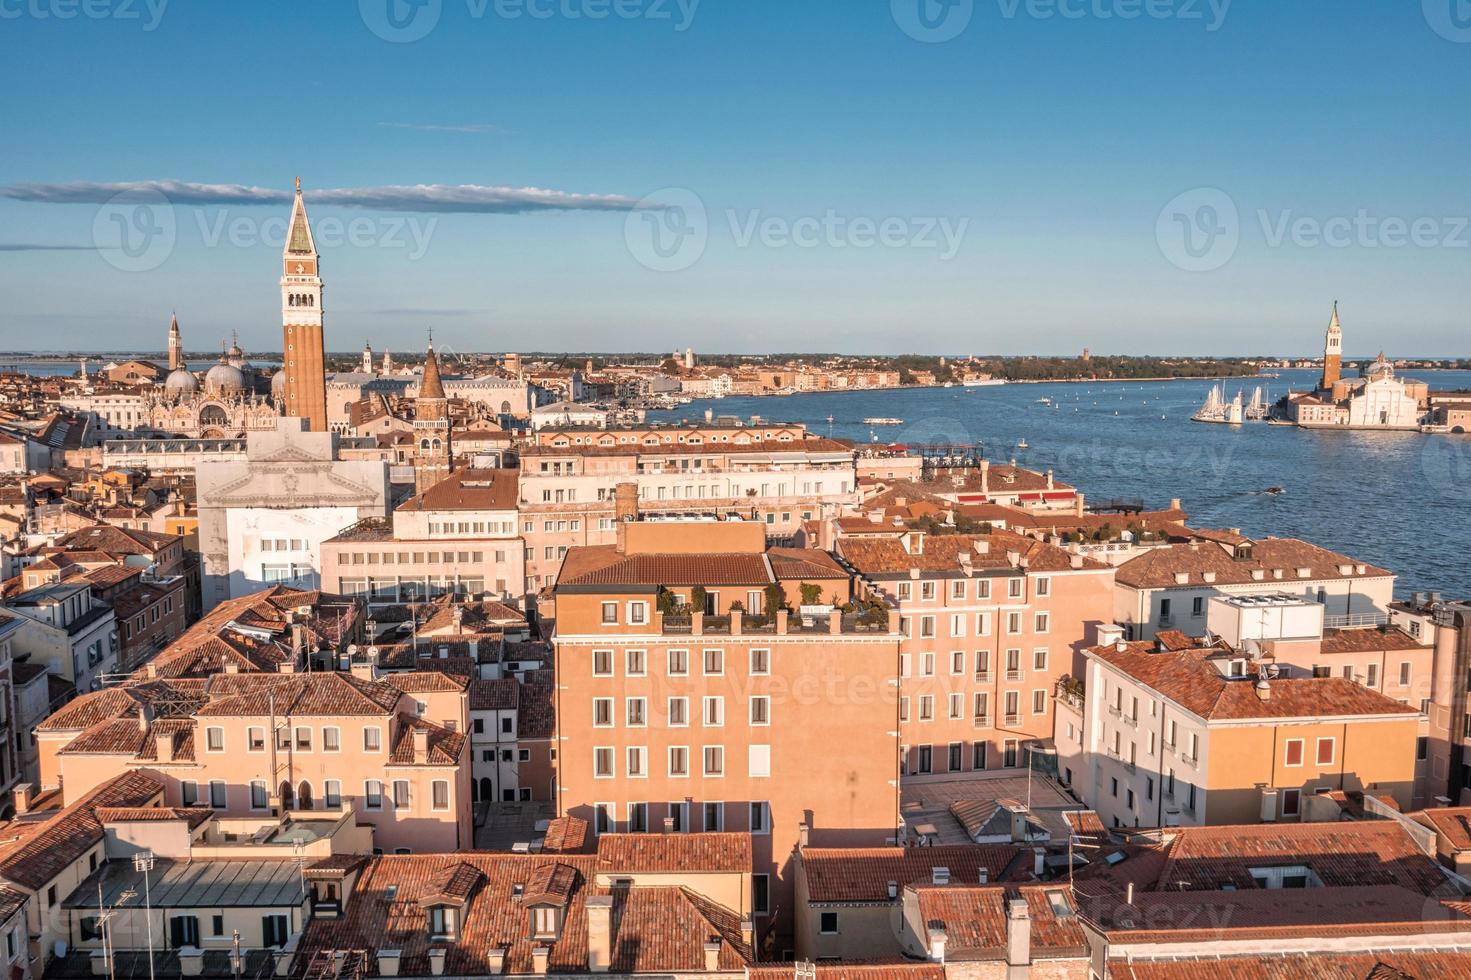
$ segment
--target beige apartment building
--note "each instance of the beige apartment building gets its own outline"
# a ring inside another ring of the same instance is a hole
[[[1114,573],[1109,566],[1020,535],[999,531],[986,535],[929,535],[917,530],[901,530],[889,536],[839,537],[837,553],[866,579],[895,600],[901,614],[900,709],[904,775],[912,779],[1025,765],[1026,745],[1053,737],[1053,690],[1061,677],[1080,673],[1083,650],[1094,642],[1099,626],[1110,622]]]
[[[1104,629],[1103,644],[1089,650],[1083,686],[1059,691],[1056,741],[1063,777],[1109,827],[1196,826],[1302,819],[1307,797],[1329,793],[1363,793],[1393,797],[1404,810],[1414,805],[1417,791],[1417,743],[1425,719],[1418,710],[1343,677],[1268,677],[1248,653],[1220,642],[1171,646],[1167,639],[1125,642],[1120,627]]]
[[[352,812],[359,823],[375,827],[377,846],[390,851],[442,851],[471,846],[468,683],[440,674],[403,673],[385,677],[321,672],[300,674],[221,673],[204,680],[146,681],[84,695],[57,711],[37,728],[44,755],[53,756],[65,802],[69,804],[125,773],[145,769],[161,781],[167,806],[204,807],[235,818],[289,813],[301,820]]]
[[[895,838],[899,817],[898,610],[849,577],[827,552],[768,548],[764,522],[622,522],[616,544],[572,550],[564,561],[555,596],[557,812],[587,819],[597,831],[747,832],[754,836],[754,904],[760,933],[776,931],[778,948],[790,947],[793,849],[801,840],[825,846],[880,845]],[[845,605],[826,610],[807,599],[836,592]]]
[[[1390,609],[1390,625],[1420,643],[1429,644],[1433,650],[1428,711],[1428,769],[1425,794],[1428,805],[1471,805],[1471,617],[1471,603],[1443,601],[1439,593],[1414,593],[1408,600],[1394,603]]]
[[[729,424],[614,429],[543,429],[521,453],[520,514],[526,551],[527,592],[552,585],[563,558],[571,548],[614,544],[617,522],[633,517],[735,516],[761,524],[768,539],[787,542],[804,521],[833,515],[859,501],[852,448],[831,440],[814,437],[799,426]]]
[[[321,544],[322,587],[340,594],[362,597],[370,607],[423,603],[446,594],[477,597],[489,596],[504,602],[520,602],[526,581],[523,541],[518,531],[517,470],[462,469],[395,508],[389,520],[368,520],[355,524]]]

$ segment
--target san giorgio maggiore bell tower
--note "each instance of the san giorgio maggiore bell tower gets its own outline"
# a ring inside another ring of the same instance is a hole
[[[281,279],[283,325],[284,395],[286,416],[305,418],[311,431],[327,432],[325,377],[323,283],[320,277],[319,260],[302,195],[301,182],[297,177],[295,196],[283,256],[283,275]]]

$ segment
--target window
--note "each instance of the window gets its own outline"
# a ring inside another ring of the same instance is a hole
[[[647,778],[647,748],[642,746],[629,746],[626,753],[627,769],[627,776],[631,778]]]
[[[723,651],[719,649],[706,649],[703,654],[703,673],[707,676],[718,676],[723,675]]]
[[[1008,580],[1008,598],[1021,598],[1024,593],[1024,580],[1020,578],[1012,578]]]
[[[602,623],[606,625],[618,624],[618,604],[615,602],[603,602],[601,605]]]
[[[646,661],[645,652],[641,650],[628,650],[626,654],[626,675],[632,677],[641,677],[646,675]]]
[[[671,676],[686,676],[688,672],[688,651],[679,649],[670,649],[668,653],[668,668],[667,673]]]
[[[765,915],[770,913],[770,893],[769,874],[753,874],[752,879],[752,904],[754,914]]]
[[[1045,715],[1047,707],[1046,702],[1047,697],[1045,689],[1035,689],[1032,694],[1032,704],[1031,711],[1033,715],[1038,716]]]
[[[936,635],[936,628],[935,617],[931,615],[920,617],[920,634],[921,638],[934,638]]]
[[[705,802],[702,809],[703,819],[703,828],[705,832],[721,832],[724,828],[724,804],[720,802]]]
[[[936,583],[933,581],[923,581],[921,585],[920,597],[922,601],[933,601],[936,597]]]
[[[750,700],[750,724],[754,726],[765,726],[770,724],[770,698],[766,696],[753,696]]]
[[[445,780],[434,780],[431,785],[432,809],[439,811],[449,810],[449,782]]]
[[[1044,634],[1048,633],[1050,624],[1050,614],[1045,612],[1035,613],[1034,622],[1034,632],[1038,634]]]
[[[770,660],[770,651],[766,649],[752,649],[749,656],[750,664],[750,674],[754,676],[765,676],[770,674],[771,667]]]
[[[634,625],[643,625],[647,623],[647,618],[648,604],[645,602],[632,602],[628,603],[629,624]]]
[[[770,759],[770,745],[750,745],[748,749],[748,775],[753,778],[768,778],[771,772]]]
[[[1412,666],[1410,662],[1401,662],[1399,666],[1398,681],[1398,686],[1408,686],[1410,682],[1411,668]]]
[[[921,655],[921,676],[929,677],[935,675],[935,653],[927,652]]]
[[[668,724],[673,727],[684,727],[688,725],[688,699],[684,697],[670,697],[668,701]]]
[[[668,772],[671,777],[687,777],[689,773],[688,747],[682,746],[673,746],[668,749]]]
[[[1301,791],[1297,789],[1289,789],[1282,792],[1282,812],[1284,816],[1297,816],[1300,810],[1300,803]]]
[[[932,720],[934,715],[934,699],[932,695],[924,695],[919,698],[919,720],[923,721],[928,720]]]
[[[342,801],[341,781],[334,779],[329,779],[324,782],[324,804],[327,809],[341,809]]]
[[[951,669],[950,671],[952,675],[959,675],[965,672],[965,651],[953,651],[951,654]]]
[[[754,835],[764,835],[770,832],[769,804],[763,801],[754,801],[749,804],[749,830]]]
[[[392,782],[394,808],[399,809],[408,809],[411,803],[410,781],[400,779]]]
[[[593,676],[613,676],[613,652],[608,650],[594,650],[592,656]]]
[[[333,726],[323,728],[323,750],[329,752],[340,752],[340,728]]]
[[[628,807],[627,831],[631,833],[646,833],[648,829],[648,804],[643,802],[629,802]]]
[[[1286,740],[1285,745],[1285,751],[1284,766],[1297,767],[1303,765],[1304,745],[1303,739],[1295,738]]]
[[[724,722],[724,698],[719,696],[711,696],[703,698],[703,723],[705,727],[722,727]]]
[[[613,727],[613,698],[594,698],[593,703],[593,726],[603,728]]]
[[[363,731],[364,739],[363,737],[364,751],[375,753],[381,751],[381,729],[376,727],[366,727]]]
[[[833,935],[837,934],[839,929],[838,918],[838,913],[835,911],[822,911],[820,914],[820,934]]]
[[[215,809],[226,809],[228,804],[227,801],[227,790],[226,783],[222,780],[211,780],[209,784],[210,796],[210,806]]]
[[[708,746],[703,750],[704,774],[710,777],[718,777],[724,775],[724,763],[723,746]]]
[[[912,583],[908,582],[901,582],[897,584],[897,599],[900,601],[906,601],[912,599]]]
[[[198,788],[197,782],[192,780],[184,780],[180,782],[180,793],[181,805],[187,807],[196,805],[199,801]]]
[[[626,724],[630,727],[645,727],[647,723],[646,699],[642,697],[626,698]]]
[[[966,598],[966,588],[967,582],[963,579],[956,579],[951,582],[950,587],[950,598],[958,600],[962,600]]]
[[[614,778],[614,749],[610,747],[596,747],[593,751],[594,772],[595,778]]]
[[[956,692],[948,695],[948,717],[951,719],[961,719],[964,715],[965,700],[963,693]]]
[[[963,747],[962,743],[955,742],[948,745],[947,750],[947,763],[948,771],[956,772],[962,770],[963,766]]]
[[[1049,651],[1045,648],[1038,648],[1034,650],[1034,664],[1033,669],[1040,672],[1047,670]]]
[[[213,753],[219,753],[224,752],[225,746],[224,729],[221,727],[210,727],[206,729],[206,751]]]
[[[262,810],[267,808],[269,804],[269,800],[267,786],[265,782],[260,780],[255,780],[250,783],[251,803],[252,809]]]
[[[1319,766],[1330,766],[1334,764],[1336,753],[1336,741],[1333,737],[1318,738],[1316,745],[1316,761]]]
[[[917,772],[921,774],[930,774],[933,770],[933,763],[932,759],[933,755],[932,747],[928,745],[922,745],[918,747],[917,756]]]

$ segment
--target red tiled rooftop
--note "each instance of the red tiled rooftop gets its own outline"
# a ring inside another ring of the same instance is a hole
[[[750,873],[753,867],[751,836],[745,833],[700,833],[671,835],[659,834],[604,834],[597,839],[597,870],[602,873],[623,872],[731,872]]]
[[[647,554],[625,555],[618,552],[616,545],[572,548],[567,554],[557,579],[557,588],[584,586],[764,586],[776,581],[764,555],[751,553],[711,554]]]
[[[896,882],[900,888],[913,884],[931,882],[934,868],[948,868],[950,881],[958,885],[978,884],[980,871],[984,866],[990,881],[996,881],[1021,851],[1016,847],[1003,845],[949,845],[923,848],[893,847],[828,849],[804,847],[801,859],[806,871],[811,901],[821,903],[888,902],[888,882]]]

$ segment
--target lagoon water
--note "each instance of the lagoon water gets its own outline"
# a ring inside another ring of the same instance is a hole
[[[866,442],[981,444],[992,460],[1014,459],[1035,470],[1053,469],[1057,478],[1079,487],[1091,501],[1133,497],[1158,508],[1179,497],[1194,526],[1238,527],[1248,534],[1299,537],[1396,571],[1399,591],[1438,590],[1448,598],[1471,599],[1471,436],[1359,431],[1317,431],[1250,423],[1239,427],[1193,423],[1189,418],[1205,400],[1213,381],[1012,384],[985,388],[912,389],[701,400],[672,412],[649,413],[651,420],[703,418],[705,412],[806,423],[813,432]],[[1315,371],[1282,371],[1281,377],[1225,381],[1228,398],[1242,387],[1248,399],[1258,383],[1277,395],[1313,386]],[[1471,389],[1471,371],[1408,372],[1435,389]],[[899,417],[904,425],[872,428],[861,423],[867,417]],[[1287,492],[1273,496],[1260,491],[1281,485]]]

